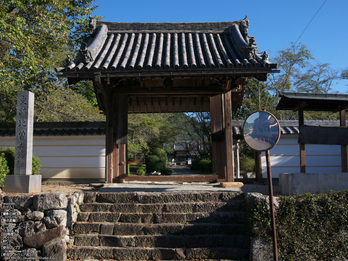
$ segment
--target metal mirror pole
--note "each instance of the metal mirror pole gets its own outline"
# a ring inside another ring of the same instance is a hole
[[[266,154],[267,172],[268,181],[269,193],[269,201],[271,213],[271,221],[273,236],[273,248],[274,260],[277,261],[278,261],[277,239],[276,232],[275,212],[274,208],[273,197],[273,190],[272,177],[271,170],[270,155],[270,151],[268,150],[266,150]]]

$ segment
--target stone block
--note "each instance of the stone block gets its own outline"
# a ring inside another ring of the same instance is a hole
[[[175,204],[165,204],[164,207],[163,212],[176,213],[192,213],[193,211],[194,204],[192,203],[181,203],[183,204],[177,203],[173,203]]]
[[[113,203],[110,209],[110,212],[130,213],[137,213],[139,212],[138,207],[138,205],[129,203],[115,203],[114,205]],[[104,204],[106,204],[105,202]]]
[[[67,251],[67,256],[69,259],[76,260],[94,260],[92,259],[102,260],[106,259],[107,260],[113,260],[115,259],[120,260],[124,259],[119,255],[115,255],[114,257],[114,249],[112,248],[89,247],[88,247],[84,247],[80,247],[68,248]]]
[[[19,227],[19,234],[22,236],[28,236],[33,234],[37,232],[34,221],[25,221],[27,222],[20,223],[18,229]]]
[[[104,246],[108,246],[106,245],[101,245],[100,243],[100,239],[104,237],[102,237],[94,235],[77,235],[76,237],[75,235],[74,244],[76,246],[100,246],[98,245]],[[110,246],[118,246],[114,244]]]
[[[38,248],[42,247],[43,246],[48,242],[54,239],[68,235],[68,229],[64,227],[59,227],[51,229],[50,229],[27,236],[24,237],[24,244],[29,247]]]
[[[50,194],[44,194],[36,195],[33,199],[34,210],[43,211],[55,209],[66,209],[68,204],[68,200],[66,196],[62,193],[54,193]]]
[[[97,194],[96,192],[86,192],[84,195],[83,199],[84,203],[92,203],[96,202],[96,198]]]
[[[83,212],[118,212],[113,210],[113,204],[109,203],[86,203],[80,206],[80,210]]]
[[[24,195],[20,195],[20,196],[15,195],[13,196],[5,196],[4,199],[4,203],[14,203],[15,205],[14,207],[17,209],[21,210],[25,210],[30,207],[33,203],[33,198],[30,196]]]
[[[251,242],[250,252],[249,256],[251,261],[266,261],[273,260],[273,248],[271,244],[264,239],[262,238],[253,238]]]
[[[143,231],[145,235],[175,235],[182,234],[183,232],[184,225],[182,224],[151,224],[144,226],[144,227]]]
[[[118,222],[121,215],[120,213],[106,212],[102,212],[98,213],[98,212],[96,213],[88,213],[89,215],[89,221],[94,222],[110,222],[114,223]],[[82,214],[80,218],[83,218],[82,215],[86,213],[79,213],[79,215]],[[87,221],[88,219],[87,220],[84,221]]]
[[[98,223],[75,223],[73,229],[74,233],[77,234],[94,234],[99,233],[100,229],[100,224]]]
[[[153,223],[154,219],[154,217],[152,213],[148,213],[146,214],[121,214],[119,221],[119,222],[132,223]]]
[[[41,188],[42,176],[40,175],[6,175],[4,182],[4,186],[3,191],[6,193],[28,193],[41,192]]]
[[[42,220],[44,217],[44,213],[40,211],[33,211],[35,212],[31,212],[26,215],[26,216],[29,220],[38,221]]]
[[[283,195],[297,195],[306,193],[319,194],[327,193],[331,190],[336,191],[342,191],[348,189],[348,173],[280,173],[279,176],[279,184],[280,190]]]
[[[131,192],[129,193],[98,193],[96,197],[96,201],[98,202],[109,203],[128,203],[135,202],[136,193]]]
[[[100,227],[100,234],[103,235],[113,235],[114,223],[113,223],[105,222],[107,223],[102,223]]]
[[[140,223],[133,223],[135,224],[127,223],[116,223],[114,227],[114,235],[142,235],[144,234],[143,230],[144,226],[144,224]]]
[[[88,221],[88,219],[90,214],[89,212],[85,213],[87,212],[80,212],[79,214],[78,212],[77,221],[81,221],[84,222]]]
[[[43,254],[44,258],[46,257],[49,259],[57,261],[67,261],[66,250],[67,249],[65,240],[61,239],[56,239],[49,242],[43,246]]]
[[[171,213],[155,213],[154,216],[155,218],[154,223],[182,223],[182,224],[186,223],[186,216],[189,214]]]
[[[47,216],[43,219],[47,227],[48,228],[52,228],[60,226],[66,226],[67,224],[67,211],[63,210],[52,210],[47,212]]]

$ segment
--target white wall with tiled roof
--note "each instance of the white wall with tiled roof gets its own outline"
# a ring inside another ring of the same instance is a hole
[[[105,135],[94,135],[92,136],[34,136],[34,145],[33,149],[34,155],[39,157],[42,163],[41,172],[42,178],[46,179],[50,178],[55,179],[104,179],[105,175]],[[1,137],[0,142],[0,148],[15,146],[15,139],[14,135],[9,137]]]
[[[279,178],[279,173],[300,173],[300,151],[298,141],[298,135],[283,135],[276,146],[270,150],[272,178]],[[316,145],[306,144],[305,148],[306,156],[306,173],[341,173],[341,146],[337,145]],[[267,169],[265,152],[262,152],[262,177],[267,179]]]

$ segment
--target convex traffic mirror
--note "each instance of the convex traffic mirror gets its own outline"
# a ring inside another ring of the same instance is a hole
[[[264,111],[260,111],[254,113],[247,118],[244,124],[243,131],[243,135],[246,142],[253,150],[258,151],[265,151],[269,150],[275,146],[279,140],[281,131],[280,130],[280,126],[278,121],[274,115],[268,112]]]

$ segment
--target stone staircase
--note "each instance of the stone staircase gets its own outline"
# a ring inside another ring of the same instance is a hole
[[[245,221],[244,202],[244,194],[240,192],[182,192],[140,192],[108,193],[94,192],[85,194],[84,204],[79,207],[81,211],[78,216],[78,220],[73,227],[73,233],[75,237],[73,246],[67,249],[67,257],[73,260],[173,260],[210,259],[247,260],[249,252],[249,238]]]

